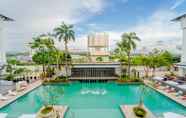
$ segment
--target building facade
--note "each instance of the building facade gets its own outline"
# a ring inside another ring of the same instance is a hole
[[[88,35],[88,50],[91,63],[92,62],[103,61],[107,61],[105,62],[109,61],[109,35],[106,33],[96,33]]]
[[[182,52],[181,63],[177,65],[180,67],[180,71],[182,72],[180,72],[182,76],[185,76],[186,74],[186,14],[183,15],[178,17],[172,20],[175,21],[179,21],[181,25],[183,35],[182,46]]]

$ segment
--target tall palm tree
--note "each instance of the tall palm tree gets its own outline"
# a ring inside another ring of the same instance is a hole
[[[68,61],[68,53],[69,55],[68,48],[68,42],[72,40],[74,41],[75,39],[75,33],[73,29],[73,25],[68,25],[63,22],[60,26],[54,29],[55,35],[61,43],[62,39],[64,41],[65,49],[65,65],[66,77],[67,75]]]
[[[140,41],[140,38],[135,34],[137,33],[131,32],[130,33],[126,33],[122,34],[121,39],[122,37],[121,42],[120,41],[117,45],[120,49],[126,53],[127,57],[128,69],[127,68],[128,72],[128,77],[130,78],[131,63],[131,52],[135,49],[136,49],[137,46],[136,41]]]

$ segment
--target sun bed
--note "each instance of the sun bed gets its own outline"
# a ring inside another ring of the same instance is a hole
[[[186,91],[186,84],[182,85],[178,85],[177,87],[185,91]]]
[[[158,81],[163,81],[165,79],[161,77],[154,77],[151,79]]]
[[[171,86],[175,86],[179,84],[178,83],[173,81],[168,81],[170,80],[166,81],[165,82],[165,83],[171,85]]]
[[[1,94],[0,95],[0,100],[4,100],[2,101],[9,99]]]
[[[13,90],[9,90],[8,93],[8,95],[12,96],[16,96],[17,94],[18,93],[11,91]]]

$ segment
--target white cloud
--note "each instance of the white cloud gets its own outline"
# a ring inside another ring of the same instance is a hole
[[[175,9],[185,2],[185,0],[176,0],[176,1],[170,9],[172,10]]]
[[[20,51],[24,51],[25,47],[25,43],[27,43],[34,36],[32,35],[37,35],[41,33],[51,31],[54,27],[60,23],[60,22],[65,21],[66,23],[75,24],[79,23],[91,17],[92,16],[102,13],[103,10],[106,6],[107,1],[105,0],[51,0],[29,0],[31,1],[25,0],[1,0],[0,2],[0,6],[1,10],[0,13],[4,14],[15,19],[15,22],[10,24],[7,28],[8,32],[7,40],[7,44],[8,50],[16,50],[10,48],[16,48]]]
[[[122,31],[110,31],[108,32],[110,36],[111,42],[110,40],[111,44],[110,45],[114,47],[115,43],[119,40],[122,33],[125,32],[136,32],[139,37],[141,38],[141,42],[138,44],[139,48],[137,49],[144,47],[144,46],[150,49],[157,47],[158,48],[162,47],[162,48],[170,50],[176,50],[176,46],[180,44],[181,44],[181,29],[178,23],[174,23],[170,20],[177,16],[177,13],[170,11],[163,10],[159,10],[155,12],[151,16],[146,19],[141,19],[136,25]],[[161,45],[158,44],[159,40],[161,43]]]

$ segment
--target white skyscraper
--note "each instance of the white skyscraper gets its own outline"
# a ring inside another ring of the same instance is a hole
[[[182,73],[181,71],[182,75],[186,75],[186,14],[183,15],[178,17],[172,20],[175,21],[179,21],[181,23],[181,27],[183,32],[183,36],[182,47],[182,52],[181,63],[179,65],[181,69]]]
[[[7,21],[13,21],[13,19],[11,19],[5,16],[0,14],[0,66],[1,66],[5,64],[6,64],[6,57],[5,42],[5,34],[4,29]]]

